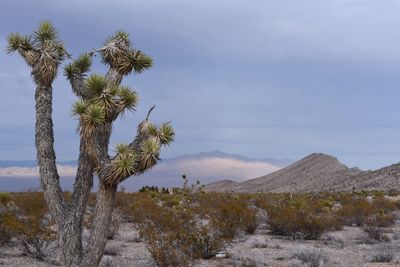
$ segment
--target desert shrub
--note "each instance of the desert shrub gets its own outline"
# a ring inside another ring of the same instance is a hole
[[[271,232],[278,235],[289,236],[295,239],[301,238],[308,239],[317,239],[325,232],[331,230],[336,230],[341,228],[341,224],[337,217],[333,213],[328,211],[321,203],[312,197],[301,196],[301,197],[287,199],[271,202],[265,207],[268,214],[268,222]]]
[[[9,193],[5,192],[0,192],[0,244],[5,243],[7,243],[11,238],[11,234],[7,228],[8,228],[6,221],[7,221],[7,217],[9,216],[9,213],[7,205],[11,199]]]
[[[6,192],[0,192],[0,205],[5,206],[6,206],[11,199],[10,193]]]
[[[323,266],[324,264],[327,260],[327,258],[324,252],[320,249],[318,249],[313,247],[311,248],[306,248],[296,252],[294,256],[298,259],[303,263],[310,267],[316,267]]]
[[[121,210],[128,211],[129,211],[129,206],[132,202],[133,201],[136,194],[123,191],[120,191],[116,193],[115,202],[115,207]]]
[[[394,241],[395,240],[400,240],[400,232],[395,232],[392,237]]]
[[[12,199],[15,203],[19,210],[23,215],[32,219],[32,221],[38,222],[42,220],[44,216],[48,211],[47,206],[44,199],[43,193],[41,192],[27,191],[29,192],[18,193],[13,195]]]
[[[49,247],[49,241],[48,239],[41,236],[24,236],[21,238],[21,242],[23,246],[24,251],[32,257],[41,261],[45,260],[48,255],[49,257],[48,245]]]
[[[337,210],[337,215],[341,218],[342,222],[347,225],[353,225],[362,226],[364,225],[380,227],[389,227],[395,222],[396,218],[393,213],[397,208],[395,202],[388,200],[383,197],[378,197],[372,201],[369,201],[365,198],[351,198],[346,200],[341,209]]]
[[[7,211],[5,212],[0,213],[0,244],[3,243],[7,243],[12,237],[16,237],[17,235],[25,230],[25,226],[18,218],[15,214]]]
[[[48,211],[42,192],[37,192],[29,191],[31,192],[18,193],[13,199],[13,200],[18,208],[18,219],[24,226],[24,228],[17,231],[18,238],[20,239],[26,252],[36,259],[44,260],[48,253],[47,248],[49,244],[55,237],[55,233],[50,227],[54,224],[47,215]]]
[[[375,209],[380,212],[383,213],[388,213],[398,210],[397,203],[382,196],[383,197],[376,197],[372,203]]]
[[[395,251],[392,246],[385,244],[383,244],[374,249],[376,250],[375,251],[371,258],[371,262],[383,263],[387,263],[392,262],[395,256]]]
[[[332,245],[339,248],[344,248],[346,244],[345,240],[341,237],[337,237],[331,234],[328,234],[323,237],[323,239],[325,244]]]
[[[203,185],[197,180],[195,184],[189,185],[188,183],[189,181],[186,175],[182,175],[183,181],[183,185],[182,190],[178,190],[178,195],[182,195],[182,201],[183,201],[185,205],[192,205],[198,202],[201,196],[203,196],[205,193],[203,189],[204,189],[204,185]]]
[[[400,194],[400,192],[398,190],[394,189],[390,189],[387,193],[388,193],[388,196],[394,197]]]
[[[337,211],[337,215],[341,218],[342,222],[346,225],[350,225],[350,226],[354,224],[358,226],[360,226],[364,225],[368,217],[372,215],[374,212],[374,208],[372,204],[365,199],[356,199],[354,200],[353,200],[343,204],[342,208]]]
[[[326,230],[326,226],[322,219],[312,214],[290,207],[287,207],[280,210],[278,209],[269,211],[269,225],[272,233],[280,235],[289,236],[294,238],[315,239],[319,238]]]
[[[257,263],[253,260],[248,258],[246,258],[242,260],[241,261],[239,266],[242,267],[257,267]]]
[[[170,195],[165,194],[161,195],[161,200],[164,206],[172,208],[172,207],[177,206],[179,205],[181,200],[180,196],[174,195]]]
[[[372,257],[371,262],[382,263],[388,263],[392,261],[394,257],[394,256],[393,252],[386,252],[380,251],[382,252],[377,253]]]
[[[187,218],[177,221],[175,215],[173,219],[169,219],[175,221],[175,227],[171,227],[170,221],[166,225],[160,224],[149,223],[140,227],[142,236],[146,240],[149,250],[158,266],[185,266],[189,260],[202,258],[203,259],[208,259],[216,255],[219,250],[224,246],[224,240],[222,239],[222,235],[218,230],[208,226],[209,225],[202,225],[191,218]]]
[[[373,190],[369,192],[373,197],[378,198],[383,198],[385,196],[385,192],[376,190]]]
[[[43,193],[40,192],[28,191],[29,192],[10,194],[8,201],[15,203],[15,207],[9,208],[4,212],[0,214],[0,239],[4,242],[8,241],[11,237],[16,237],[21,243],[26,253],[37,259],[42,260],[46,257],[49,251],[48,248],[49,243],[55,238],[55,233],[51,230],[52,222],[47,215],[47,207],[43,197]]]
[[[206,225],[198,226],[194,228],[192,232],[188,236],[188,244],[190,244],[192,256],[192,258],[197,258],[208,259],[214,256],[224,247],[225,243],[224,239],[222,238],[222,234],[219,230],[214,228],[210,228]]]
[[[158,205],[155,199],[151,198],[151,196],[147,194],[143,194],[140,198],[135,198],[135,200],[130,206],[129,214],[131,215],[133,221],[140,224],[146,223],[147,221],[154,222],[159,222],[162,224],[168,223],[168,219],[171,215],[168,210]]]
[[[396,220],[396,216],[392,213],[388,214],[382,213],[378,213],[370,216],[366,219],[365,225],[371,227],[388,227],[392,226],[395,222]]]
[[[198,212],[202,210],[195,202],[183,200],[184,196],[179,196],[180,200],[178,205],[172,205],[166,204],[166,198],[169,199],[165,193],[154,197],[148,194],[140,193],[141,195],[131,206],[131,213],[135,220],[139,225],[139,230],[141,235],[147,244],[152,257],[159,266],[185,266],[191,260],[200,258],[205,259],[213,257],[225,244],[222,233],[219,229],[212,225],[205,214]]]
[[[257,211],[255,208],[251,208],[248,201],[240,196],[226,193],[207,193],[200,201],[200,213],[205,217],[209,218],[211,224],[222,232],[225,239],[233,239],[241,230],[249,234],[253,234],[255,231],[259,223],[257,217]]]
[[[178,242],[171,233],[164,234],[158,233],[154,230],[147,229],[147,231],[141,233],[145,236],[149,251],[151,255],[157,266],[161,267],[182,266],[182,267],[189,266],[189,262],[188,255],[183,250],[179,249]]]
[[[368,226],[369,227],[364,227],[363,229],[368,235],[368,237],[374,240],[382,242],[385,241],[389,241],[389,239],[385,234],[385,229],[380,227]]]

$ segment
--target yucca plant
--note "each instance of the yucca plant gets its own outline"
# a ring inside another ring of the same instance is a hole
[[[57,31],[50,22],[42,22],[31,35],[9,34],[7,53],[18,52],[32,69],[31,74],[36,85],[36,141],[37,157],[42,187],[51,214],[58,226],[58,233],[61,264],[67,266],[97,266],[103,254],[110,228],[115,196],[118,184],[131,176],[140,175],[155,166],[160,157],[160,147],[174,141],[174,131],[169,122],[157,125],[149,121],[149,117],[154,107],[150,109],[146,117],[138,126],[136,137],[128,144],[117,145],[115,155],[110,155],[108,149],[114,120],[126,112],[135,110],[138,100],[137,93],[129,87],[121,85],[123,78],[132,73],[141,73],[152,66],[153,60],[141,51],[133,47],[128,34],[120,31],[108,38],[102,47],[83,54],[64,66],[64,73],[78,99],[72,106],[72,114],[79,122],[77,127],[80,138],[80,149],[77,173],[73,192],[69,199],[65,199],[61,189],[56,164],[56,156],[54,150],[54,143],[52,113],[52,84],[58,73],[63,60],[71,57],[58,37]],[[90,236],[86,246],[82,246],[83,217],[84,216],[95,173],[99,178],[94,215]],[[90,73],[93,58],[96,54],[100,55],[102,63],[109,67],[105,75]]]

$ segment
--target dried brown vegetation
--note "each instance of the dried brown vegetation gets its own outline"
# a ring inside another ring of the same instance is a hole
[[[267,223],[271,234],[287,236],[293,239],[318,239],[325,232],[338,230],[345,225],[361,226],[373,242],[388,241],[388,230],[396,220],[395,213],[399,208],[398,202],[392,201],[379,194],[356,193],[316,194],[258,194],[204,193],[200,185],[173,190],[176,194],[168,194],[151,190],[140,193],[119,192],[116,196],[116,230],[120,221],[133,223],[138,227],[140,234],[155,262],[159,266],[187,266],[197,259],[211,259],[241,233],[252,234],[260,223]],[[15,236],[21,242],[29,242],[29,238],[37,238],[28,244],[34,244],[38,240],[51,240],[55,234],[50,230],[52,226],[42,193],[38,192],[28,192],[26,193],[0,194],[1,211],[0,216],[0,236],[4,242]],[[257,213],[266,210],[267,217],[257,218]],[[34,250],[30,254],[40,259],[40,252],[35,255]],[[90,215],[86,227],[90,227]]]
[[[26,192],[24,193],[18,193],[8,194],[6,198],[4,192],[1,199],[2,211],[0,214],[0,240],[3,242],[7,242],[13,237],[17,238],[23,246],[25,252],[42,261],[47,256],[45,251],[44,251],[49,242],[55,238],[55,231],[51,228],[54,224],[47,215],[48,211],[47,206],[44,200],[43,193],[39,192]]]

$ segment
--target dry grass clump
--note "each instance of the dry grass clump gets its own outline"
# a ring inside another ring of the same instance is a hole
[[[371,257],[371,262],[380,263],[389,263],[393,261],[394,260],[397,249],[396,248],[391,246],[392,245],[384,244],[380,244],[379,246],[375,248],[373,255]]]
[[[315,267],[324,266],[324,265],[327,261],[327,257],[324,251],[320,249],[313,247],[308,247],[300,250],[293,255],[303,263],[310,267]]]
[[[257,263],[253,260],[248,258],[244,258],[246,259],[241,260],[239,267],[257,267]]]

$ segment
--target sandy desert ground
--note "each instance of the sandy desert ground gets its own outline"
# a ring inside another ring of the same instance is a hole
[[[200,267],[239,266],[273,266],[280,267],[311,266],[340,267],[363,266],[400,266],[400,219],[393,227],[386,229],[388,241],[382,242],[370,239],[366,233],[358,227],[345,227],[341,230],[324,234],[320,240],[294,240],[284,237],[271,235],[267,229],[266,224],[261,224],[254,235],[247,235],[243,234],[233,240],[231,244],[227,246],[224,251],[226,258],[214,258],[210,260],[202,260],[193,262],[193,266]],[[103,258],[99,266],[140,267],[149,267],[156,266],[149,253],[145,243],[141,240],[134,224],[130,223],[125,223],[120,226],[117,236],[108,242]],[[54,265],[35,260],[25,255],[16,242],[8,246],[0,247],[0,266],[30,266],[45,267]],[[373,262],[375,257],[384,257],[393,255],[392,263],[381,263]]]

